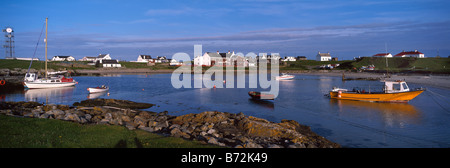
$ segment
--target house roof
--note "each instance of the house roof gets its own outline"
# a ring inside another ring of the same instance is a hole
[[[102,63],[105,64],[119,64],[117,60],[102,60]]]
[[[322,57],[330,57],[332,56],[328,53],[321,53],[317,54],[320,55]]]
[[[98,54],[100,55],[96,58],[103,58],[108,55],[110,54]]]
[[[412,51],[402,51],[402,52],[395,55],[396,56],[411,55],[422,54],[424,54],[416,50]]]
[[[152,59],[151,55],[138,55],[143,59]]]
[[[53,57],[65,58],[72,57],[70,56],[55,56]]]
[[[391,54],[389,53],[380,53],[373,55],[374,56],[385,56]]]
[[[216,52],[207,52],[207,54],[211,57],[221,57],[221,55]]]

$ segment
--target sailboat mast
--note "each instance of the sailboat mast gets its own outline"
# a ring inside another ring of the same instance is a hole
[[[44,42],[45,42],[45,78],[47,78],[47,47],[48,31],[48,18],[46,18],[46,34]]]

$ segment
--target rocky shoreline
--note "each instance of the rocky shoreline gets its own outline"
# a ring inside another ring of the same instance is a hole
[[[271,122],[263,119],[245,115],[241,113],[236,114],[223,112],[212,111],[208,111],[196,114],[190,114],[179,116],[174,116],[170,115],[166,112],[159,113],[139,110],[140,109],[146,109],[154,105],[147,103],[138,103],[124,100],[106,99],[94,99],[74,103],[73,106],[63,105],[46,105],[35,102],[0,102],[0,114],[13,116],[37,118],[55,119],[76,122],[82,124],[94,124],[121,125],[131,130],[139,129],[168,136],[180,137],[186,139],[200,141],[206,143],[224,147],[245,148],[339,148],[340,145],[332,142],[312,132],[308,126],[304,126],[293,120],[283,120],[279,123]]]

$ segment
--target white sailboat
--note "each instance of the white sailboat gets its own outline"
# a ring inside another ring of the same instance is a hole
[[[53,88],[64,87],[73,86],[78,83],[72,78],[65,78],[62,74],[57,77],[48,77],[47,64],[47,46],[48,22],[48,18],[46,18],[46,36],[44,40],[45,44],[45,78],[38,78],[36,74],[34,73],[26,73],[24,80],[24,87],[31,89],[42,88]]]

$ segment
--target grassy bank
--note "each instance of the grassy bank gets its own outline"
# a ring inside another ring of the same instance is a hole
[[[205,145],[195,141],[189,141],[181,138],[169,137],[151,133],[141,130],[129,130],[123,126],[105,125],[83,125],[71,122],[57,120],[30,118],[22,118],[0,115],[0,148],[114,148],[118,147],[137,148],[198,148],[213,147],[215,146]]]
[[[450,58],[408,58],[387,58],[388,64],[388,71],[398,72],[405,71],[426,72],[447,73],[450,73]],[[358,68],[363,67],[361,66],[375,65],[375,70],[386,70],[386,58],[364,57],[356,61],[352,62],[352,66]]]

